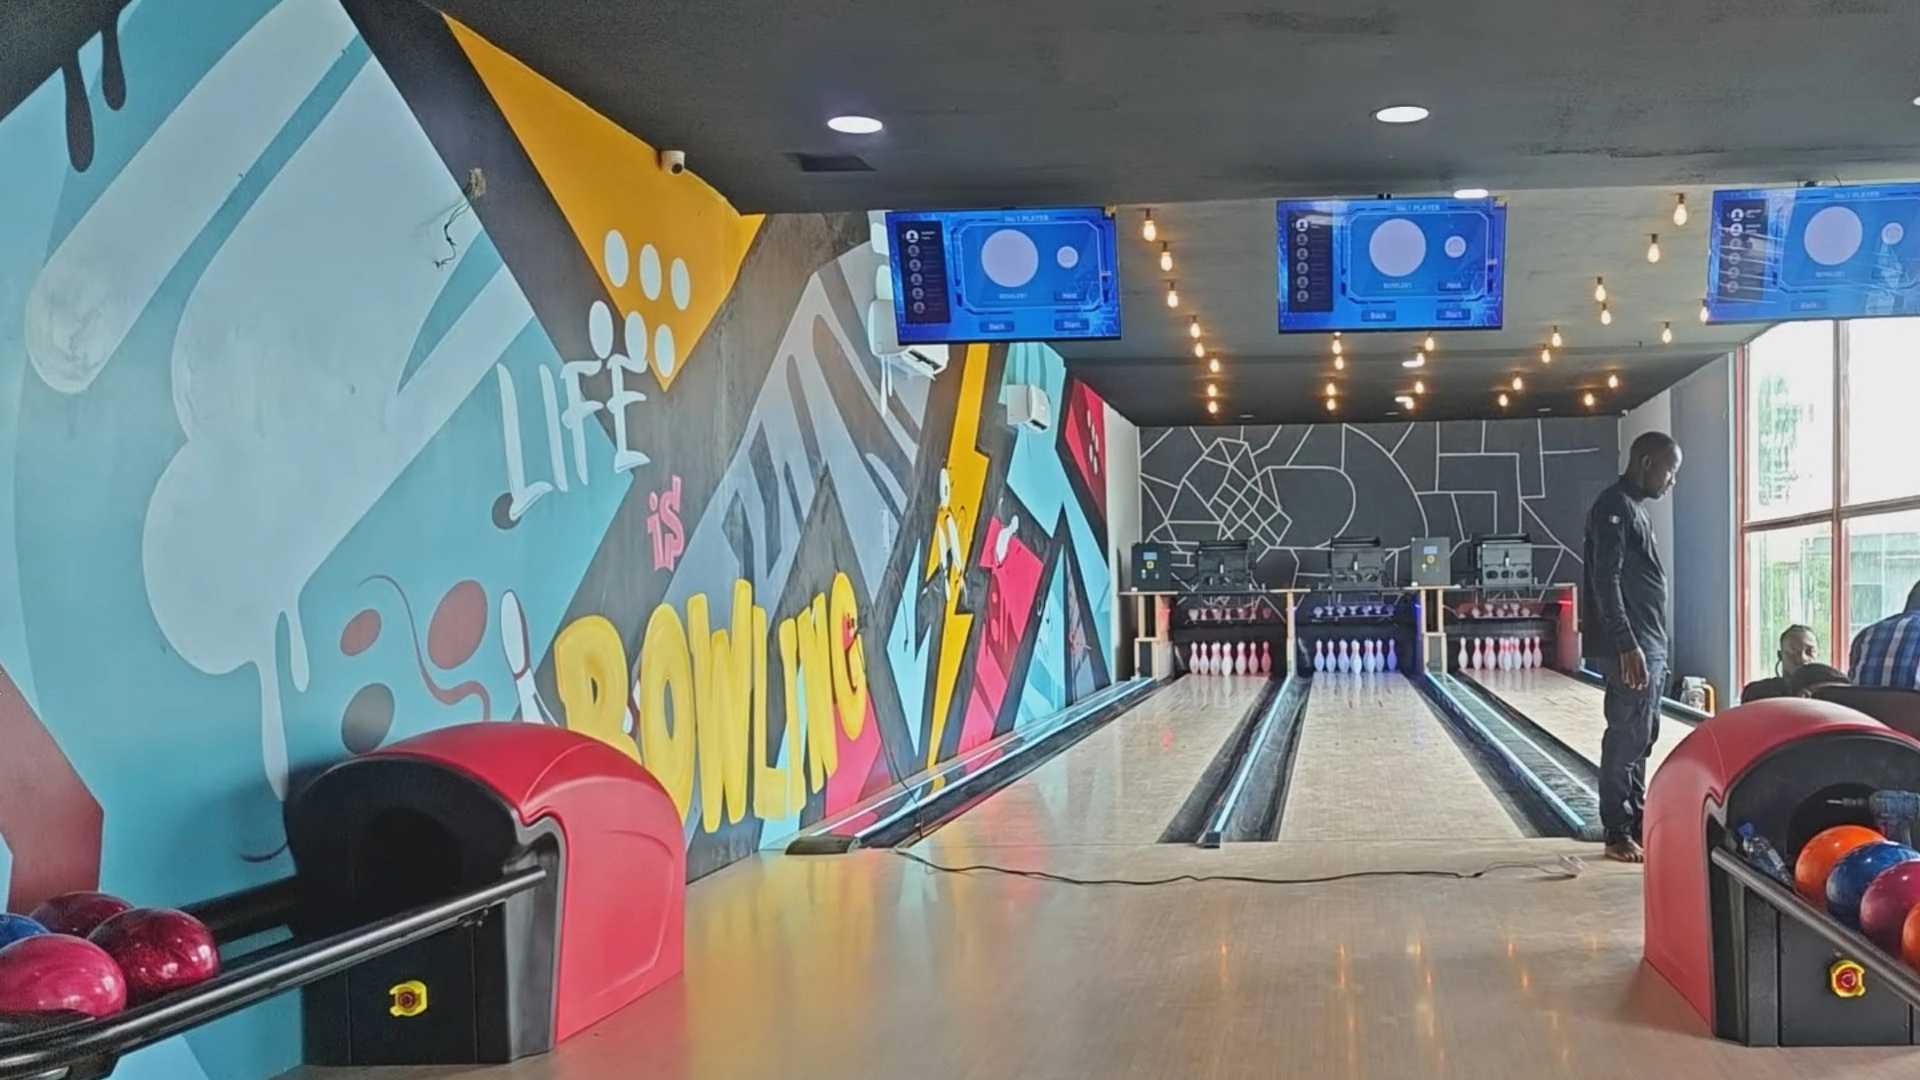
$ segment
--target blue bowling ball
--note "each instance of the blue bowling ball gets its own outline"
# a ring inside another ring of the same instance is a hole
[[[22,939],[50,932],[44,926],[32,919],[22,915],[0,912],[0,948]]]
[[[1861,902],[1868,887],[1882,872],[1902,863],[1920,859],[1920,852],[1901,844],[1882,841],[1866,844],[1854,849],[1836,862],[1827,879],[1826,896],[1828,912],[1848,926],[1858,929]]]

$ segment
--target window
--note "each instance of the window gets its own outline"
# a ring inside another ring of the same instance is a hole
[[[1830,509],[1833,503],[1833,432],[1834,334],[1832,322],[1784,324],[1758,337],[1749,347],[1745,387],[1748,440],[1744,449],[1747,507],[1750,520],[1774,519]]]
[[[1760,335],[1735,359],[1740,401],[1740,572],[1740,678],[1743,683],[1771,673],[1778,634],[1798,622],[1814,628],[1822,657],[1844,666],[1852,639],[1863,627],[1905,608],[1908,593],[1920,579],[1920,470],[1905,434],[1914,427],[1912,403],[1920,396],[1920,318],[1783,324]]]
[[[1832,536],[1829,524],[1819,524],[1749,532],[1746,538],[1744,596],[1747,607],[1746,623],[1752,630],[1745,660],[1748,680],[1772,675],[1779,635],[1792,625],[1806,625],[1814,630],[1822,658],[1834,655],[1828,640],[1831,617]]]
[[[1892,434],[1908,429],[1914,423],[1916,395],[1920,395],[1920,318],[1855,321],[1847,326],[1847,504],[1869,503],[1920,496],[1920,468]]]

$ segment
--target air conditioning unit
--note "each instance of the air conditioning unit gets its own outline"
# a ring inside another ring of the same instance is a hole
[[[948,347],[944,345],[904,345],[899,342],[891,296],[870,302],[866,318],[870,351],[878,358],[931,379],[945,370],[949,362]]]
[[[1052,408],[1050,400],[1042,387],[1036,385],[1016,384],[1007,389],[1004,399],[1008,424],[1037,432],[1044,432],[1050,429],[1052,422]]]

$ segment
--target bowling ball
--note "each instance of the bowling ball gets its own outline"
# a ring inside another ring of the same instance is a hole
[[[25,916],[7,913],[0,913],[0,948],[18,940],[35,935],[48,933],[47,928],[32,919]]]
[[[1901,930],[1899,951],[1902,959],[1910,966],[1920,970],[1920,906],[1909,911]]]
[[[1862,897],[1859,910],[1860,927],[1867,936],[1889,952],[1899,952],[1904,924],[1908,915],[1920,901],[1920,861],[1911,861],[1894,866],[1872,880]]]
[[[219,973],[220,961],[214,937],[204,924],[186,913],[170,909],[144,908],[128,910],[104,922],[88,938],[115,960],[125,977],[129,1000],[135,1005],[206,980]]]
[[[1796,891],[1809,902],[1820,906],[1825,903],[1827,881],[1835,863],[1843,856],[1864,844],[1882,841],[1884,837],[1873,829],[1856,825],[1839,825],[1824,830],[1813,837],[1802,847],[1796,858],[1794,872]]]
[[[1829,876],[1826,891],[1826,905],[1829,913],[1850,927],[1859,928],[1861,902],[1866,891],[1875,878],[1902,863],[1920,859],[1920,853],[1903,845],[1886,841],[1881,841],[1860,846],[1839,859]]]
[[[46,901],[30,913],[30,917],[53,933],[85,937],[106,920],[131,908],[131,904],[109,894],[92,891],[77,891],[58,895]]]
[[[0,949],[0,1013],[76,1012],[100,1018],[120,1012],[127,1005],[127,987],[119,967],[103,949],[81,938],[49,932],[25,938]]]

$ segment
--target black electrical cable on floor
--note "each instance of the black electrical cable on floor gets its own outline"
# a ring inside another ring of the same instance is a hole
[[[981,864],[958,866],[943,865],[906,850],[894,848],[894,854],[936,872],[961,875],[982,873],[1036,880],[1071,886],[1100,887],[1112,886],[1153,887],[1177,884],[1226,883],[1285,886],[1314,885],[1361,879],[1403,877],[1466,881],[1483,879],[1503,870],[1533,870],[1552,880],[1570,880],[1579,876],[1582,865],[1577,859],[1565,857],[1554,863],[1524,862],[1496,862],[1473,871],[1427,870],[1406,869],[1357,871],[1314,877],[1284,878],[1229,874],[1182,874],[1156,879],[1079,878],[1036,870],[1025,870]]]

